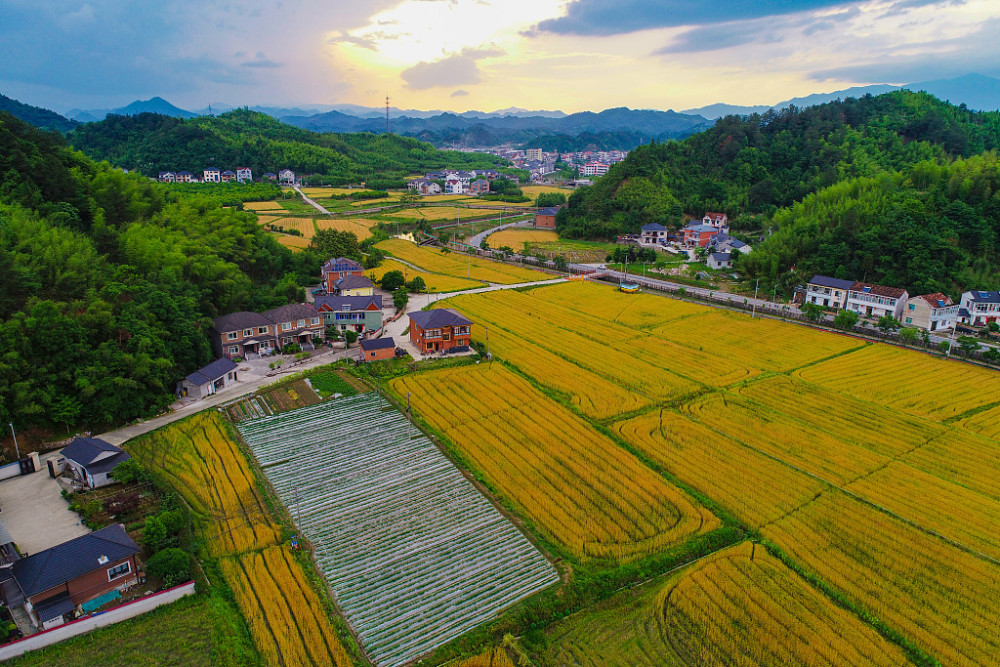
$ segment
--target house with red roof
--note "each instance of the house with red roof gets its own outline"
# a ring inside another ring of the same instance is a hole
[[[959,305],[954,303],[952,299],[941,293],[932,293],[909,298],[906,303],[901,321],[905,326],[918,328],[928,331],[935,331],[953,328],[958,317]]]
[[[863,318],[877,319],[887,315],[890,315],[902,321],[904,306],[907,302],[909,296],[906,290],[899,288],[878,285],[861,282],[855,282],[848,291],[845,309],[857,313]]]

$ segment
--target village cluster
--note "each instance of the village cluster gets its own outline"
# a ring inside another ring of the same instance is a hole
[[[235,171],[229,170],[220,170],[216,168],[204,168],[201,178],[187,171],[160,171],[157,180],[164,183],[227,183],[231,182],[244,183],[250,183],[254,181],[251,167],[237,167]],[[297,182],[295,172],[289,169],[282,169],[276,174],[272,172],[266,172],[261,179],[262,182],[279,183],[285,185],[293,185]]]

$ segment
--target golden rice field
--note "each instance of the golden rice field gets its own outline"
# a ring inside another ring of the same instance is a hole
[[[285,230],[297,230],[301,233],[303,238],[310,239],[314,236],[316,231],[313,218],[304,217],[289,217],[272,218],[266,222],[260,218],[257,219],[260,224],[270,224]]]
[[[381,279],[384,274],[390,271],[398,270],[403,273],[406,280],[410,281],[417,277],[422,277],[429,292],[436,293],[451,292],[484,287],[485,283],[480,281],[440,274],[421,271],[388,258],[382,261],[379,267],[365,270],[365,275],[375,282]]]
[[[295,251],[300,251],[308,247],[311,243],[311,239],[275,232],[271,232],[271,235],[276,239],[278,243]]]
[[[607,285],[587,281],[561,285],[556,289],[534,289],[530,294],[538,299],[605,320],[609,320],[627,327],[643,329],[654,328],[675,320],[693,315],[711,313],[709,307],[678,300],[665,303],[663,297],[640,293],[623,298],[622,294]]]
[[[889,346],[869,346],[867,349],[811,367],[803,369],[796,374],[803,379],[848,394],[910,413],[939,420],[957,417],[977,408],[995,403],[1000,395],[1000,375],[995,371],[952,360],[947,360]]]
[[[219,412],[209,410],[149,433],[127,444],[128,451],[174,489],[192,509],[196,526],[203,535],[208,552],[219,559],[220,567],[250,628],[255,644],[268,665],[350,665],[351,661],[339,640],[317,595],[309,586],[301,567],[282,544],[283,530],[260,494],[246,458],[226,431]]]
[[[422,219],[432,221],[478,218],[497,215],[497,211],[490,209],[481,209],[433,206],[435,207],[408,208],[384,214],[390,217],[413,219]]]
[[[258,212],[265,211],[284,212],[284,209],[278,200],[272,200],[274,201],[254,202],[244,202],[243,205],[244,210]]]
[[[374,220],[352,217],[343,219],[332,219],[322,218],[315,221],[316,227],[320,230],[328,230],[330,229],[343,232],[350,232],[354,233],[360,242],[372,236],[371,228],[378,224]]]
[[[762,547],[744,542],[703,559],[665,581],[623,593],[600,605],[597,611],[558,624],[550,630],[545,664],[587,667],[629,667],[759,665],[893,666],[910,664],[902,650],[808,584]]]
[[[390,239],[379,243],[375,246],[391,255],[421,268],[428,272],[494,283],[507,284],[553,279],[551,275],[525,268],[452,253],[443,253],[439,250],[422,247],[401,239]]]
[[[500,248],[506,246],[516,250],[520,250],[524,243],[529,243],[552,242],[558,240],[558,235],[555,231],[524,228],[508,228],[492,234],[486,239],[488,244],[491,248]]]
[[[479,655],[461,661],[455,664],[454,667],[515,667],[515,664],[506,650],[500,647],[496,647],[485,651]]]
[[[390,386],[400,396],[411,394],[413,407],[431,427],[446,435],[475,469],[482,472],[499,495],[516,506],[541,532],[579,559],[627,562],[647,556],[718,525],[716,518],[580,418],[549,399],[523,379],[497,364],[451,368],[394,379]],[[450,408],[461,404],[461,411]]]
[[[974,433],[996,440],[1000,440],[1000,406],[996,406],[976,413],[955,422],[955,425]]]
[[[273,546],[260,551],[220,560],[221,570],[247,620],[252,636],[268,665],[326,665],[349,666],[352,661],[338,639],[317,595],[306,582],[300,566],[286,546]]]
[[[765,536],[779,544],[793,559],[845,594],[851,600],[915,642],[922,649],[947,665],[993,665],[1000,654],[1000,633],[996,633],[996,620],[1000,615],[1000,567],[969,554],[885,514],[840,494],[824,494],[820,499],[762,530]]]
[[[544,193],[559,193],[564,194],[568,197],[574,191],[573,189],[556,187],[547,185],[522,185],[521,189],[525,196],[531,197],[532,199],[537,198],[538,195]]]

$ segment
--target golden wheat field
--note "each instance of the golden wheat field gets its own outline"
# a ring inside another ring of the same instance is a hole
[[[285,212],[279,201],[275,200],[276,201],[252,202],[243,202],[243,209],[256,212],[266,211]]]
[[[393,256],[430,272],[500,284],[511,284],[553,279],[551,275],[529,269],[453,253],[443,253],[438,249],[422,247],[401,239],[391,239],[379,243],[375,246]]]
[[[266,223],[284,230],[298,230],[305,239],[310,240],[315,234],[315,226],[312,218],[292,217],[285,216],[272,219]],[[259,217],[258,219],[259,224],[265,224]]]
[[[359,241],[362,241],[372,236],[371,228],[376,224],[376,221],[352,217],[343,219],[317,219],[315,223],[318,230],[334,230],[344,232],[353,232]]]
[[[218,559],[223,573],[249,626],[256,645],[267,665],[351,665],[350,661],[316,593],[309,587],[301,567],[282,544],[284,531],[259,493],[256,481],[242,452],[229,434],[218,411],[208,410],[129,442],[128,451],[180,494],[194,513],[195,524],[204,537],[208,552]]]
[[[485,283],[480,281],[440,274],[421,271],[391,259],[384,259],[377,268],[365,270],[365,275],[375,282],[379,281],[386,272],[393,271],[399,271],[404,274],[405,281],[411,281],[418,276],[424,280],[428,292],[434,293],[451,292],[484,287]]]
[[[400,378],[390,383],[397,396],[411,394],[414,408],[431,426],[447,436],[476,469],[483,472],[500,495],[516,505],[537,528],[579,559],[627,562],[647,556],[695,534],[713,529],[718,523],[716,518],[575,415],[547,398],[526,381],[497,364],[491,366],[467,366]],[[461,412],[443,407],[462,404]]]
[[[432,221],[436,221],[479,218],[497,215],[497,211],[490,209],[480,209],[453,207],[435,206],[431,207],[409,208],[385,214],[393,218],[422,219]]]
[[[509,247],[519,252],[523,247],[523,243],[531,243],[552,242],[558,240],[558,235],[555,231],[517,228],[508,228],[492,234],[486,239],[489,246],[493,248]]]
[[[306,238],[274,232],[270,234],[276,239],[279,244],[289,248],[293,251],[300,251],[310,246],[311,240]]]

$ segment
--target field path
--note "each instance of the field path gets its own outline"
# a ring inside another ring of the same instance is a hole
[[[494,233],[508,228],[517,226],[530,227],[530,221],[519,221],[501,225],[484,231],[471,237],[468,242],[468,244],[474,247],[480,247],[482,241],[490,235]]]
[[[315,208],[321,213],[327,215],[333,215],[327,209],[305,195],[297,185],[292,188],[300,195],[304,201],[309,204]]]

